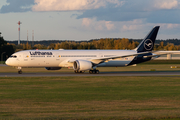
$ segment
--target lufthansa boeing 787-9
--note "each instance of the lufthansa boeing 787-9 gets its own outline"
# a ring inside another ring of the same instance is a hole
[[[22,75],[22,68],[25,67],[44,67],[48,70],[58,70],[62,68],[63,67],[73,68],[76,74],[77,73],[82,73],[85,71],[89,71],[89,73],[99,73],[99,70],[95,69],[98,67],[118,67],[127,66],[144,62],[151,60],[153,56],[154,57],[159,56],[152,53],[152,52],[158,31],[160,26],[155,26],[150,32],[142,41],[136,49],[132,50],[26,50],[15,53],[9,58],[7,59],[6,64],[10,66],[13,66],[18,68],[18,73]]]

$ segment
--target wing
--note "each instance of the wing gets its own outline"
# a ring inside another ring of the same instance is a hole
[[[92,59],[88,59],[87,61],[90,61],[94,64],[98,64],[111,60],[119,58],[123,58],[132,56],[145,55],[143,54],[153,53],[150,51],[146,52],[144,52],[133,54],[124,55],[120,56],[116,56],[103,58]],[[74,59],[76,58],[67,60],[68,63],[72,63],[77,60],[79,59]]]
[[[154,53],[160,55],[173,54],[180,54],[180,51],[154,51]]]
[[[161,55],[174,54],[180,54],[180,51],[147,51],[149,52],[144,52],[133,54],[125,55],[121,56],[117,56],[113,57],[103,58],[91,59],[90,61],[96,64],[98,64],[111,60],[119,58],[123,58],[133,56],[137,57],[135,56],[141,55],[145,55],[145,56],[143,56],[144,58],[153,57],[157,58],[161,56]],[[145,54],[149,54],[147,53],[154,53],[152,55],[148,55],[146,56]]]
[[[169,55],[176,54],[180,54],[180,51],[154,51],[153,53],[157,55],[159,57],[163,55]]]
[[[153,53],[150,51],[146,52],[144,52],[133,54],[126,55],[118,56],[111,57],[105,58],[101,58],[93,59],[89,60],[95,64],[98,64],[111,60],[115,59],[128,57],[135,56],[135,57],[139,55],[145,55],[143,54]],[[146,57],[148,57],[147,55]],[[151,56],[151,55],[150,54],[150,56]]]

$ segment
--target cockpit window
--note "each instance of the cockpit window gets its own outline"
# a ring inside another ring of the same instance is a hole
[[[17,58],[17,56],[16,55],[12,55],[12,56],[9,57],[11,58]]]

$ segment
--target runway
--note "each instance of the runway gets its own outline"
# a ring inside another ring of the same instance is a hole
[[[4,64],[0,64],[0,66],[4,66],[3,67],[8,65]]]
[[[180,71],[142,71],[134,72],[136,71],[129,72],[129,71],[127,72],[102,72],[98,74],[92,74],[86,73],[78,74],[71,72],[73,73],[68,72],[68,73],[63,72],[57,73],[58,72],[52,73],[53,72],[49,73],[48,72],[46,73],[25,73],[21,74],[15,73],[0,73],[0,77],[72,77],[79,76],[77,77],[82,76],[164,76],[162,77],[169,76],[179,76],[180,78]]]

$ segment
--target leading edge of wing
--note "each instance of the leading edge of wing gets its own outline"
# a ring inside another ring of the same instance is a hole
[[[113,57],[103,58],[91,59],[90,61],[96,64],[99,64],[104,62],[107,61],[115,59],[128,57],[133,56],[144,55],[145,54],[152,53],[152,51],[146,51],[148,52],[144,52],[133,54],[125,55],[121,56],[117,56]],[[146,57],[148,57],[147,55]]]
[[[152,53],[152,51],[146,51],[148,52],[143,52],[139,53],[126,55],[120,56],[110,57],[106,58],[102,58],[92,59],[93,60],[105,60],[112,59],[123,58],[132,56],[136,56],[145,54]]]

